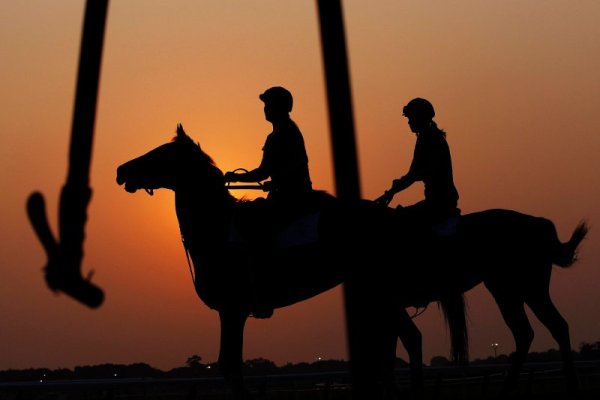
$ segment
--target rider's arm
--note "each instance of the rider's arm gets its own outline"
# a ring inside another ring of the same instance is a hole
[[[262,159],[260,165],[256,168],[252,170],[245,173],[235,174],[235,176],[229,176],[225,179],[234,179],[239,182],[259,182],[265,180],[270,176],[271,172],[271,151],[269,141],[270,134],[267,139],[263,148],[263,154]]]
[[[392,186],[390,190],[391,194],[395,194],[403,190],[404,190],[413,184],[416,180],[413,175],[409,173],[398,179],[393,180]]]
[[[388,192],[391,196],[407,188],[417,181],[422,180],[423,158],[424,156],[421,142],[417,141],[415,148],[413,158],[409,170],[405,175],[400,178],[393,181],[391,189]]]
[[[262,181],[266,179],[270,176],[268,172],[262,163],[257,168],[246,173],[238,174],[236,176],[237,181],[242,182],[258,182]]]
[[[386,205],[391,202],[395,194],[405,189],[411,185],[414,181],[409,174],[407,174],[401,178],[393,181],[392,186],[389,190],[386,190],[382,196],[375,200],[377,203],[381,203]]]

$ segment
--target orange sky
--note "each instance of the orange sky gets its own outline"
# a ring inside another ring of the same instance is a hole
[[[45,286],[41,272],[46,258],[25,216],[25,200],[32,190],[42,190],[48,202],[51,225],[56,226],[58,191],[64,182],[84,1],[0,2],[0,154],[2,187],[0,271],[0,368],[65,367],[88,364],[145,362],[162,369],[181,366],[192,353],[214,362],[218,348],[218,317],[195,296],[181,245],[171,192],[129,195],[114,183],[116,166],[170,139],[179,121],[224,170],[257,166],[269,124],[264,120],[258,94],[273,85],[284,85],[295,95],[293,117],[304,133],[314,187],[333,192],[332,168],[316,9],[313,1],[112,1],[109,8],[91,178],[94,194],[89,213],[84,270],[96,269],[94,281],[106,290],[106,303],[94,312],[63,295],[55,296]],[[463,213],[499,207],[552,218],[564,240],[581,218],[589,218],[593,229],[600,218],[600,189],[597,174],[600,169],[600,3],[595,0],[577,1],[436,2],[344,1],[357,131],[363,197],[375,198],[409,167],[414,142],[400,108],[416,95],[430,99],[436,107],[438,124],[447,131]],[[246,329],[245,358],[265,357],[279,363],[347,357],[341,296],[338,289],[276,313],[269,321],[250,320]],[[551,291],[558,307],[571,325],[573,344],[600,340],[599,243],[594,228],[580,253],[581,261],[570,270],[555,270]],[[468,293],[473,357],[492,355],[491,342],[499,342],[501,354],[513,350],[512,339],[488,293],[480,287]],[[438,308],[433,306],[416,321],[424,333],[425,360],[449,353]],[[545,350],[556,345],[535,320],[536,335],[532,350]],[[421,185],[397,196],[395,203],[410,204],[422,196]]]

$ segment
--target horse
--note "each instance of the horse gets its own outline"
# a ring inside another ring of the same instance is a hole
[[[568,390],[577,390],[577,380],[572,355],[568,324],[553,304],[549,294],[549,283],[553,264],[565,268],[575,263],[577,249],[589,230],[582,221],[574,230],[569,241],[562,243],[551,220],[502,209],[487,210],[461,216],[456,233],[452,238],[439,238],[421,234],[394,210],[367,200],[343,202],[324,192],[316,192],[312,211],[295,218],[296,222],[277,226],[278,232],[289,232],[299,220],[310,238],[287,246],[274,240],[252,240],[239,222],[245,219],[259,223],[268,204],[261,208],[257,203],[238,200],[229,193],[222,172],[194,140],[179,126],[172,140],[118,167],[116,181],[130,194],[142,189],[152,194],[154,190],[163,188],[175,191],[175,206],[182,237],[194,270],[194,285],[199,298],[209,307],[219,312],[221,331],[218,364],[236,399],[245,397],[242,372],[243,331],[246,320],[251,315],[268,317],[273,309],[285,307],[317,295],[342,283],[347,284],[347,301],[353,305],[348,319],[359,345],[352,362],[357,398],[369,396],[370,384],[381,381],[386,391],[393,379],[393,362],[399,337],[409,356],[412,383],[417,390],[422,389],[422,336],[405,309],[439,301],[450,330],[454,359],[465,361],[468,357],[468,340],[463,293],[481,283],[490,291],[513,335],[516,347],[504,386],[506,392],[513,388],[534,336],[524,308],[526,303],[559,344]]]

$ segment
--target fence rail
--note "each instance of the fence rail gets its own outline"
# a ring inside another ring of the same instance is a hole
[[[218,400],[228,398],[226,386],[222,378],[211,377],[158,379],[154,378],[113,378],[103,379],[67,380],[44,380],[21,382],[0,382],[0,400],[58,399],[109,400],[150,399],[173,400],[189,399]],[[343,400],[351,398],[351,377],[349,371],[250,376],[246,379],[249,389],[259,398],[301,400]],[[508,366],[504,364],[488,364],[465,367],[425,367],[425,399],[483,399],[498,392]],[[518,391],[513,398],[546,399],[566,399],[560,363],[526,363],[520,378]],[[581,385],[581,399],[600,399],[600,361],[577,362]],[[397,383],[402,396],[409,394],[409,369],[402,368],[396,370]]]

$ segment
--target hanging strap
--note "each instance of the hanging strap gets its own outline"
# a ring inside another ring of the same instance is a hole
[[[195,277],[194,273],[193,262],[191,259],[190,252],[185,240],[185,239],[182,234],[181,238],[183,246],[185,251],[187,261],[192,281],[195,286]]]

